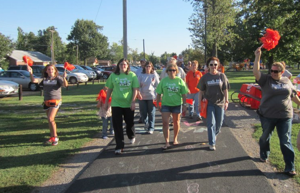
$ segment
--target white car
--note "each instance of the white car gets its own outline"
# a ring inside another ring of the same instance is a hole
[[[16,94],[20,93],[19,92],[19,84],[11,81],[1,80],[0,81],[0,97],[9,96]]]
[[[76,72],[76,73],[78,72],[86,74],[89,80],[92,80],[97,78],[97,75],[94,71],[88,70],[83,69],[81,66],[77,65],[72,65],[76,68],[73,70],[72,69],[72,73]],[[64,67],[64,64],[57,64],[56,67]]]
[[[67,78],[68,82],[70,82],[72,84],[76,84],[77,82],[82,83],[83,83],[87,82],[89,78],[83,73],[70,71],[66,70],[67,74]],[[60,75],[62,76],[65,70],[63,66],[56,66],[56,67],[58,70]]]

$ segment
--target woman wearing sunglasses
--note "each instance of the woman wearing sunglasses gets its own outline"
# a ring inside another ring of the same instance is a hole
[[[153,134],[154,130],[155,120],[155,110],[156,110],[154,105],[153,102],[156,96],[156,94],[155,90],[159,82],[159,78],[153,73],[155,73],[154,68],[152,62],[147,61],[143,68],[142,72],[138,75],[138,78],[140,86],[138,96],[139,94],[139,102],[140,112],[142,119],[143,123],[145,124],[144,128],[147,132],[149,134]]]
[[[265,74],[260,71],[259,63],[261,55],[261,48],[259,47],[255,52],[255,60],[253,69],[253,73],[257,82],[260,86],[262,91],[262,97],[258,112],[260,119],[263,133],[259,140],[260,150],[260,160],[266,163],[270,153],[270,139],[276,126],[278,135],[280,141],[280,145],[281,151],[283,155],[285,163],[285,167],[284,172],[288,175],[292,176],[296,175],[294,163],[294,159],[295,155],[291,141],[292,124],[293,110],[292,101],[300,105],[299,99],[297,95],[297,92],[291,82],[287,77],[283,77],[282,75],[285,69],[284,65],[282,63],[278,62],[273,63],[271,67],[270,74]]]
[[[217,71],[220,64],[219,58],[212,57],[207,60],[206,66],[207,65],[210,71],[204,75],[201,79],[197,87],[200,89],[199,99],[199,103],[204,98],[208,100],[207,111],[207,116],[206,120],[207,124],[207,128],[209,144],[209,150],[216,150],[216,140],[222,126],[224,118],[224,110],[227,110],[229,101],[228,100],[228,89],[229,85],[226,75]],[[199,111],[201,110],[199,105]]]
[[[182,103],[183,105],[183,112],[187,111],[186,110],[186,94],[188,93],[188,89],[184,81],[180,78],[175,75],[178,73],[178,68],[176,64],[172,63],[167,66],[166,71],[168,74],[168,76],[161,80],[156,89],[157,97],[157,106],[159,110],[162,114],[163,128],[163,132],[165,140],[165,146],[161,147],[165,150],[170,146],[169,139],[169,119],[171,114],[173,116],[174,132],[174,136],[173,145],[178,145],[178,135],[180,128],[180,115],[182,111]],[[163,95],[162,100],[161,99],[161,95]],[[159,105],[161,100],[161,107]]]

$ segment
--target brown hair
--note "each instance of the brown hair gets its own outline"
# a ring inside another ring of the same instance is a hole
[[[48,76],[47,69],[52,66],[53,68],[54,66],[55,73],[55,77],[59,76],[58,75],[58,71],[54,64],[47,64],[49,65],[45,65],[47,66],[43,69],[42,74],[44,78],[47,78]]]
[[[216,57],[211,57],[207,60],[206,65],[208,69],[209,67],[209,65],[210,61],[215,60],[217,61],[218,65],[219,66],[220,66],[220,62],[218,58]]]
[[[154,68],[152,63],[153,62],[147,61],[144,66],[142,72],[142,73],[146,73],[146,71],[145,67],[148,65],[152,66],[151,67],[150,74],[153,74],[154,72]]]
[[[120,62],[118,62],[114,73],[117,75],[121,74],[120,73],[120,66],[119,68],[120,63],[125,62],[128,64],[128,67],[126,72],[125,73],[127,76],[130,70],[130,68],[129,61],[125,58],[123,58],[118,61]]]

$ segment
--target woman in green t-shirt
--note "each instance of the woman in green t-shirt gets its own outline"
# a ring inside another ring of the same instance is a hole
[[[166,149],[170,146],[169,141],[169,120],[171,113],[173,117],[174,129],[174,138],[173,145],[178,145],[178,135],[180,128],[180,115],[182,111],[181,105],[183,104],[183,112],[187,111],[186,110],[186,94],[188,93],[188,89],[184,81],[180,78],[175,76],[178,72],[178,68],[176,64],[169,64],[166,69],[168,76],[161,80],[156,89],[157,97],[158,110],[162,113],[163,128],[163,132],[166,144],[161,148]],[[163,103],[159,106],[160,101]],[[161,100],[161,94],[162,95],[162,102]]]
[[[127,59],[121,59],[118,63],[115,72],[110,75],[106,83],[106,87],[108,87],[107,95],[104,107],[107,111],[108,105],[108,100],[112,95],[111,105],[112,109],[113,125],[115,136],[116,143],[115,154],[122,154],[124,146],[123,121],[123,116],[126,124],[126,133],[132,145],[135,141],[134,116],[135,105],[135,101],[139,87],[139,83],[137,77],[134,73],[130,71],[129,63]]]

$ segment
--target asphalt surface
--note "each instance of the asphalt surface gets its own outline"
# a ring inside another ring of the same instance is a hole
[[[146,134],[143,129],[143,125],[137,123],[138,117],[135,118],[136,138],[135,144],[129,144],[129,140],[125,134],[125,149],[122,155],[114,155],[115,141],[112,141],[86,169],[75,179],[71,185],[66,191],[67,193],[84,192],[123,192],[137,193],[152,192],[180,193],[185,192],[191,193],[226,192],[266,192],[274,192],[274,190],[267,180],[265,176],[256,166],[253,159],[249,157],[235,138],[227,125],[223,125],[221,132],[218,136],[215,152],[208,149],[207,133],[205,121],[197,121],[194,119],[182,118],[181,123],[181,128],[178,139],[180,144],[172,147],[166,151],[161,148],[164,144],[164,140],[162,130],[161,115],[157,111],[156,118],[155,131],[153,135]],[[173,135],[173,130],[171,130],[170,142],[172,143]]]

